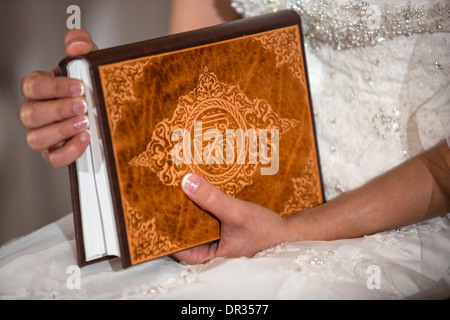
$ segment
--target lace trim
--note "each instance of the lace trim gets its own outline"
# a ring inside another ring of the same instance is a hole
[[[339,50],[357,47],[372,46],[383,41],[400,36],[409,36],[413,34],[428,33],[443,31],[449,31],[450,5],[446,3],[439,3],[419,5],[413,5],[409,2],[401,6],[392,4],[376,5],[359,0],[347,1],[338,1],[330,0],[316,1],[306,0],[302,1],[296,0],[232,0],[232,6],[240,15],[251,16],[287,9],[293,9],[300,13],[302,17],[304,35],[306,43],[314,50],[320,49],[321,44],[328,44]]]
[[[168,292],[170,289],[183,286],[196,280],[198,275],[209,263],[201,265],[189,265],[177,276],[171,277],[159,285],[155,286],[145,283],[133,287],[125,288],[121,296],[121,299],[134,299],[138,298],[155,299]]]

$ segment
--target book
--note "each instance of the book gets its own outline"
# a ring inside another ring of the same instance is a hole
[[[81,266],[112,257],[120,257],[124,268],[220,239],[220,222],[211,214],[200,209],[184,195],[180,187],[181,178],[188,172],[198,173],[230,196],[251,201],[285,216],[305,210],[324,202],[319,159],[299,14],[288,10],[256,17],[242,19],[211,27],[96,51],[83,56],[67,57],[58,64],[62,75],[83,80],[86,87],[91,140],[82,157],[69,166],[78,261]]]

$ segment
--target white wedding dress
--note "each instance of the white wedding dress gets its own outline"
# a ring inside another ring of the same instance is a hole
[[[248,16],[289,8],[297,10],[302,15],[310,83],[312,94],[326,197],[330,199],[354,188],[446,138],[450,143],[450,1],[396,1],[386,5],[384,1],[354,1],[236,0],[231,3],[238,13]],[[189,266],[164,257],[123,271],[118,260],[102,262],[76,270],[76,262],[72,217],[68,216],[20,239],[12,241],[0,248],[0,297],[4,299],[303,299],[375,299],[448,298],[450,294],[450,214],[404,228],[353,239],[290,243],[271,248],[252,258],[216,259],[206,264]]]

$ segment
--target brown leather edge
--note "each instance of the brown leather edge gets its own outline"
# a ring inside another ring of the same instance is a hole
[[[126,60],[151,55],[184,49],[197,46],[231,39],[275,29],[291,25],[301,25],[300,15],[292,10],[283,10],[276,13],[272,13],[233,21],[214,26],[153,39],[114,47],[100,50],[91,53],[86,56],[94,65],[108,64],[122,60]]]
[[[310,109],[311,121],[314,135],[314,139],[316,154],[316,158],[318,165],[320,183],[322,202],[325,203],[326,201],[324,189],[322,170],[319,150],[317,138],[316,124],[314,116],[314,110],[310,86],[309,76],[305,49],[303,32],[301,22],[299,22],[298,26],[301,43],[303,63],[307,90]]]
[[[69,175],[71,194],[72,206],[74,226],[74,231],[76,244],[76,248],[78,264],[81,267],[85,265],[86,263],[83,237],[82,233],[81,220],[80,210],[79,195],[78,187],[77,168],[75,162],[69,165]]]

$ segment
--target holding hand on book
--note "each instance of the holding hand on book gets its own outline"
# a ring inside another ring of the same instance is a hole
[[[200,246],[174,254],[175,259],[191,263],[202,263],[216,257],[237,257],[246,256],[250,257],[265,248],[273,246],[286,241],[285,236],[288,232],[286,219],[282,217],[273,211],[250,202],[231,197],[221,191],[202,177],[194,174],[188,174],[184,176],[181,186],[183,190],[188,197],[205,211],[210,212],[221,222],[221,241]]]
[[[87,115],[87,105],[83,97],[84,93],[84,88],[81,81],[64,77],[59,77],[57,68],[49,71],[35,71],[24,76],[19,85],[25,100],[19,110],[19,119],[28,130],[27,143],[32,150],[40,151],[45,160],[55,167],[64,167],[79,158],[89,144],[89,134],[86,130],[89,125]],[[84,54],[97,49],[89,34],[83,30],[73,30],[67,33],[65,40],[65,50],[68,55],[77,55]]]
[[[273,211],[250,202],[240,200],[227,195],[201,177],[193,174],[186,175],[182,181],[181,188],[189,198],[203,209],[212,214],[221,221],[221,237],[218,242],[197,247],[174,254],[174,258],[191,264],[202,263],[217,257],[249,257],[266,248],[284,242],[309,241],[324,241],[359,237],[416,223],[448,213],[450,209],[450,148],[444,140],[433,148],[409,160],[362,186],[326,203],[288,217],[281,217]]]

